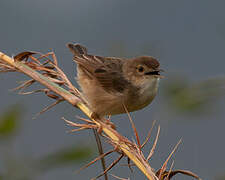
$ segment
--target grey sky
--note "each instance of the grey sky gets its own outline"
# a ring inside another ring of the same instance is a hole
[[[61,66],[72,81],[75,72],[71,54],[64,44],[68,42],[78,42],[86,46],[90,52],[99,55],[114,56],[122,54],[128,57],[143,54],[157,56],[163,68],[169,76],[174,72],[179,72],[193,81],[203,80],[212,77],[220,76],[225,74],[225,1],[195,0],[183,1],[179,0],[165,1],[106,0],[37,0],[0,0],[0,7],[0,50],[10,55],[26,50],[46,52],[51,48],[55,51]],[[204,179],[213,179],[225,171],[224,162],[225,158],[224,154],[225,148],[222,138],[224,134],[224,123],[225,112],[219,107],[215,114],[201,117],[167,113],[163,101],[159,94],[153,104],[143,110],[132,114],[143,139],[154,118],[162,127],[157,153],[152,160],[153,167],[157,169],[167,157],[173,146],[182,136],[183,142],[175,156],[175,168],[188,169],[198,174]],[[0,105],[1,112],[8,106],[17,102],[22,104],[26,110],[23,132],[18,136],[15,147],[19,153],[24,150],[36,157],[59,148],[63,145],[69,145],[84,140],[92,143],[93,138],[88,131],[79,134],[70,134],[66,133],[65,123],[59,119],[63,116],[72,119],[80,111],[75,111],[67,104],[60,105],[54,109],[35,120],[31,119],[36,113],[49,103],[43,95],[27,96],[21,96],[7,90],[16,86],[15,82],[25,78],[14,74],[6,75],[0,75],[1,85],[0,92],[1,96]],[[96,170],[91,168],[78,175],[74,175],[73,171],[79,166],[48,173],[38,179],[44,180],[51,179],[77,179],[73,176],[80,176],[79,180],[95,176]],[[112,172],[124,177],[129,176],[133,179],[144,178],[137,169],[133,175],[124,167]],[[121,132],[127,129],[128,118],[124,115],[112,118]],[[131,139],[132,135],[132,129],[123,132]],[[224,99],[219,103],[223,105]],[[188,179],[183,177],[178,179]],[[117,49],[121,50],[119,54]]]

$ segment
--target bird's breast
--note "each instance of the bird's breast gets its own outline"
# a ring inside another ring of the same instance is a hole
[[[150,104],[156,95],[157,93],[159,82],[159,78],[155,78],[144,84],[139,88],[139,90],[131,95],[132,97],[127,98],[129,99],[127,103],[128,109],[131,113],[131,111],[135,111],[143,108]]]

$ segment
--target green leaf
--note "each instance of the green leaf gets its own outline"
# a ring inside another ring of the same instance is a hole
[[[61,166],[63,166],[70,165],[70,164],[83,162],[84,160],[90,158],[93,154],[93,150],[91,149],[93,148],[81,146],[83,147],[72,147],[62,150],[58,152],[53,153],[41,159],[38,164],[40,169],[43,170],[47,170]]]
[[[21,108],[17,105],[16,105],[12,107],[0,116],[0,137],[3,137],[11,135],[15,133],[18,128],[19,122],[20,117],[21,119]]]

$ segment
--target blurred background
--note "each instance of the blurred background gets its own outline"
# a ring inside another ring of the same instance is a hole
[[[0,51],[12,56],[22,51],[29,50],[38,51],[45,53],[54,50],[57,56],[60,66],[75,85],[75,65],[72,61],[72,55],[66,47],[66,43],[71,42],[81,43],[87,47],[90,53],[98,55],[128,57],[143,55],[151,55],[159,59],[161,66],[165,71],[165,78],[161,81],[159,94],[151,105],[140,111],[132,113],[133,119],[143,141],[154,120],[162,127],[156,151],[150,162],[153,168],[159,169],[181,137],[182,143],[173,157],[175,169],[182,169],[189,170],[197,174],[203,179],[225,180],[224,156],[225,148],[224,138],[225,116],[224,105],[225,96],[225,1],[195,0],[184,1],[176,0],[169,1],[99,0],[36,0],[0,0],[0,11],[1,23],[0,30]],[[40,116],[33,118],[36,114],[53,101],[41,94],[22,96],[10,90],[16,87],[18,82],[28,79],[24,75],[16,73],[0,74],[0,179],[14,180],[89,179],[102,172],[100,162],[78,173],[74,173],[81,167],[98,155],[92,131],[83,131],[79,133],[68,133],[69,128],[61,118],[77,121],[76,116],[83,116],[81,112],[66,103],[59,104],[54,108]],[[125,165],[125,159],[109,173],[125,178],[136,179],[145,179],[138,169],[134,168],[133,174]],[[130,139],[134,138],[133,132],[126,115],[119,115],[112,118],[119,131]],[[145,147],[144,151],[147,155],[152,145],[153,138],[150,143]],[[119,155],[115,154],[106,159],[108,164]],[[192,178],[178,175],[174,179],[184,180]],[[108,145],[104,143],[105,149],[111,149]],[[155,127],[152,137],[157,133]]]

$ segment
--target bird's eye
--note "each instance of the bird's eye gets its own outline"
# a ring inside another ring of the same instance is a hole
[[[142,73],[143,71],[144,73],[144,67],[142,66],[138,66],[137,68],[138,72]]]

